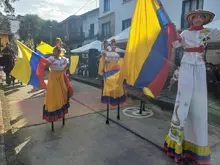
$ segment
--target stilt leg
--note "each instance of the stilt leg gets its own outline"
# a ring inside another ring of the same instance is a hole
[[[142,114],[143,104],[142,100],[141,102],[140,109],[139,113]]]
[[[109,101],[107,104],[107,117],[106,124],[109,124]]]
[[[51,122],[52,130],[53,133],[54,131],[54,122]]]
[[[118,104],[118,110],[117,119],[120,120],[120,104]]]
[[[147,111],[145,109],[145,103],[143,101],[143,111]]]
[[[63,127],[65,124],[65,115],[63,118]]]

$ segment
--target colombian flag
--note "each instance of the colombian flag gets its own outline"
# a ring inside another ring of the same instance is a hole
[[[46,86],[45,82],[44,81],[44,72],[46,65],[47,67],[48,62],[46,59],[34,52],[29,48],[20,42],[18,41],[16,41],[16,42],[18,49],[18,59],[12,71],[11,70],[11,75],[17,79],[18,80],[26,84],[31,85],[35,87],[41,88],[45,88]]]
[[[169,63],[171,55],[172,47],[172,42],[176,36],[176,30],[174,25],[169,22],[169,19],[165,13],[165,12],[157,2],[156,0],[139,0],[136,2],[136,6],[132,22],[129,39],[128,40],[126,52],[121,70],[120,81],[126,80],[128,84],[144,91],[145,94],[154,97],[161,91],[166,81],[169,69]]]
[[[41,41],[41,42],[36,48],[36,53],[45,58],[49,57],[53,55],[53,49],[55,48],[46,43]],[[60,55],[63,56],[64,56],[64,52],[62,51]]]

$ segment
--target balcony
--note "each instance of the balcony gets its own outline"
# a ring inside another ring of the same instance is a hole
[[[83,41],[85,38],[85,33],[83,32],[69,32],[69,34],[67,35],[65,35],[65,41],[68,42],[76,42]]]
[[[97,37],[100,41],[106,40],[113,36],[112,34],[105,35],[103,34],[98,34]]]

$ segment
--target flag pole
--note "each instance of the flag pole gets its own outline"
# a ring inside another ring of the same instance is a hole
[[[162,0],[156,0],[156,1],[166,16],[168,20],[169,23],[173,23],[170,18],[163,6],[162,2],[160,1]]]

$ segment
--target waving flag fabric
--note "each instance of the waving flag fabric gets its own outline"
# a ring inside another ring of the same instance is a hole
[[[169,69],[169,63],[171,55],[171,49],[173,38],[176,34],[174,25],[170,23],[164,11],[156,1],[157,0],[137,0],[135,11],[133,16],[131,28],[125,56],[121,70],[120,81],[126,79],[127,83],[130,85],[140,89],[143,89],[145,94],[154,97],[160,92],[164,85],[166,81]]]
[[[41,42],[36,48],[36,53],[45,58],[52,56],[54,47],[53,47],[48,44],[44,42]],[[62,50],[61,55],[62,56],[64,56],[64,52]]]
[[[48,63],[48,61],[36,53],[20,42],[18,41],[16,41],[16,42],[18,49],[18,59],[12,71],[11,70],[11,75],[17,79],[18,80],[26,84],[31,85],[35,87],[41,88],[45,88],[46,86],[45,82],[44,81],[44,70]]]
[[[76,56],[71,56],[70,59],[70,65],[69,69],[70,67],[69,71],[70,69],[70,74],[74,74],[76,72],[77,64],[78,66],[79,56],[74,55]]]

